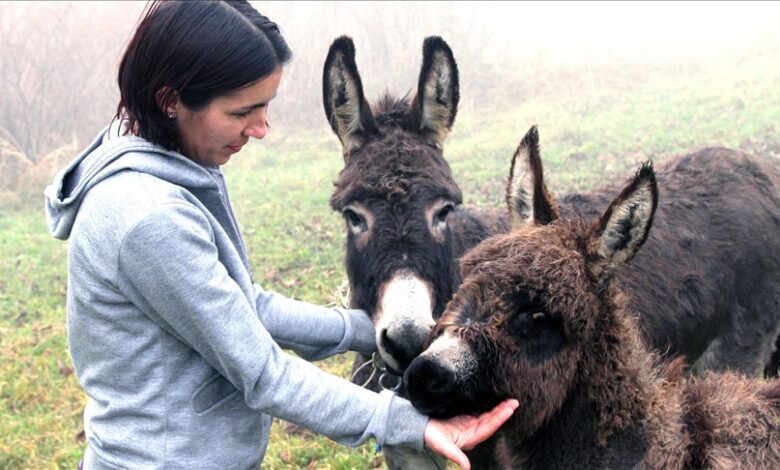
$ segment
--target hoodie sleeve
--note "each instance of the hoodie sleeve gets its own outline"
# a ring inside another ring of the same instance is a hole
[[[255,297],[258,315],[263,325],[280,346],[291,349],[308,360],[317,360],[337,354],[352,351],[370,355],[376,348],[373,323],[364,311],[356,309],[326,308],[287,298],[274,292],[265,291],[255,283]]]
[[[133,226],[124,237],[119,254],[119,275],[129,297],[164,329],[195,350],[242,393],[248,406],[323,434],[345,445],[358,445],[373,437],[379,444],[411,446],[421,450],[424,431],[428,418],[415,410],[408,401],[390,392],[377,394],[320,370],[309,362],[285,353],[273,340],[244,294],[220,262],[207,217],[197,208],[183,203],[170,203],[153,210]]]

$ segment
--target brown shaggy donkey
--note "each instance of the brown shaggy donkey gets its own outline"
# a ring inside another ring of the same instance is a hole
[[[463,283],[429,336],[430,346],[409,366],[404,377],[413,403],[423,412],[443,417],[486,410],[508,396],[519,398],[520,407],[494,438],[492,455],[471,457],[474,468],[535,469],[780,469],[780,381],[755,381],[734,372],[683,378],[680,360],[661,368],[642,340],[635,313],[628,308],[629,300],[615,282],[616,271],[631,260],[647,239],[658,203],[657,177],[650,163],[642,167],[596,222],[562,219],[542,184],[536,132],[533,128],[518,149],[508,196],[521,222],[514,232],[490,238],[465,255],[461,263]]]

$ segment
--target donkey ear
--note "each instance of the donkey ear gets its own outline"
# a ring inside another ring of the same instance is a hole
[[[598,278],[603,280],[610,276],[615,269],[631,260],[647,239],[658,203],[658,190],[652,162],[647,162],[641,166],[633,179],[615,200],[611,204],[598,223],[590,246],[594,251],[590,267],[592,273]]]
[[[447,44],[441,37],[433,36],[425,39],[423,46],[423,60],[419,78],[417,94],[412,105],[412,125],[427,137],[431,144],[440,147],[450,130],[456,116],[459,99],[459,82],[457,66],[451,50]]]
[[[521,141],[513,157],[506,190],[506,201],[509,207],[510,219],[515,226],[522,226],[534,223],[541,225],[548,224],[560,216],[558,205],[548,191],[543,178],[543,171],[539,148],[539,139],[537,127],[533,125]]]
[[[377,130],[371,109],[365,99],[361,79],[355,61],[355,50],[353,40],[345,35],[336,39],[331,46],[324,65],[323,76],[323,102],[327,119],[333,131],[339,138],[342,144],[345,158],[352,152],[362,146]]]

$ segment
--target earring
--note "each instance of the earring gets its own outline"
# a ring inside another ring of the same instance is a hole
[[[177,116],[175,112],[168,112],[168,118],[171,119],[176,119]]]

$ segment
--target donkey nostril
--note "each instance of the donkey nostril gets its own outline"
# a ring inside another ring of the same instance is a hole
[[[427,384],[427,388],[432,396],[440,396],[445,395],[451,391],[452,387],[452,374],[440,368],[434,369],[434,373],[431,374]]]
[[[395,343],[390,337],[387,329],[383,329],[381,333],[380,344],[386,351],[392,355],[396,355],[394,353],[396,348]]]
[[[400,352],[399,348],[397,344],[390,336],[387,329],[383,329],[381,333],[380,342],[380,347],[388,354],[393,358],[397,360],[401,351]]]
[[[380,341],[380,345],[384,351],[393,357],[398,363],[402,370],[406,368],[412,361],[416,357],[422,352],[422,340],[414,335],[412,331],[407,329],[402,330],[400,334],[395,334],[399,339],[395,339],[389,334],[387,328],[381,331]]]
[[[429,401],[446,402],[454,398],[456,390],[456,377],[454,371],[448,369],[438,364],[432,360],[422,358],[418,358],[412,362],[405,375],[405,379],[409,393],[415,406],[419,403],[429,403]]]
[[[452,394],[455,385],[454,374],[450,371],[441,367],[432,367],[429,373],[429,377],[427,381],[427,389],[430,396],[440,398]]]

